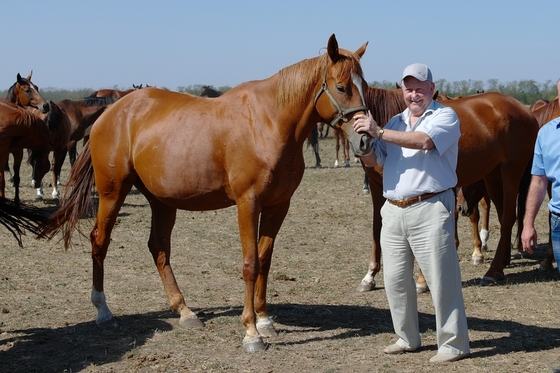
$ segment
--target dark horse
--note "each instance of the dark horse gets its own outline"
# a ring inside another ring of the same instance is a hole
[[[70,122],[70,134],[69,141],[67,145],[67,152],[69,156],[70,164],[73,165],[77,156],[77,145],[78,141],[84,138],[89,129],[100,115],[103,113],[108,106],[117,101],[117,99],[110,97],[86,97],[85,99],[73,100],[66,99],[56,103],[64,112],[67,116]],[[64,156],[61,161],[64,162]]]
[[[223,93],[220,91],[216,90],[209,86],[206,85],[202,87],[202,88],[200,96],[203,97],[208,97],[213,98],[220,97]]]
[[[442,102],[453,108],[459,116],[462,136],[459,141],[459,150],[457,170],[458,186],[469,185],[483,178],[490,197],[496,208],[500,222],[500,239],[492,263],[479,284],[488,285],[504,277],[504,268],[510,261],[511,232],[516,220],[516,201],[520,217],[518,224],[522,222],[527,191],[530,179],[530,164],[538,128],[538,123],[525,106],[513,98],[497,93],[483,93],[463,98]],[[382,168],[364,167],[368,177],[373,205],[373,245],[368,271],[358,288],[359,292],[371,290],[375,287],[374,275],[379,272],[381,264],[381,249],[379,244],[381,225],[380,209],[385,200],[382,193]],[[385,90],[370,87],[366,95],[366,103],[376,121],[383,125],[394,115],[400,112],[406,107],[400,90]],[[418,281],[417,287],[421,288],[426,286],[422,276]],[[359,145],[353,144],[354,149]]]
[[[301,181],[304,171],[303,144],[319,120],[327,120],[333,125],[351,127],[353,113],[366,111],[362,94],[367,88],[359,61],[365,51],[367,42],[354,53],[340,48],[333,34],[328,41],[327,53],[286,67],[268,79],[246,82],[213,99],[152,88],[142,89],[128,95],[109,107],[96,122],[91,131],[90,141],[83,150],[73,168],[60,209],[50,220],[44,232],[51,236],[61,229],[67,246],[80,217],[87,211],[94,181],[99,197],[97,216],[91,235],[93,266],[92,300],[98,311],[97,324],[114,325],[114,318],[106,303],[103,283],[104,265],[111,233],[121,206],[133,185],[146,197],[152,210],[152,223],[148,246],[161,278],[172,310],[180,313],[180,325],[199,328],[203,325],[195,313],[187,307],[170,265],[171,234],[176,218],[177,209],[200,211],[219,209],[237,205],[239,230],[243,259],[243,277],[246,286],[242,319],[246,332],[243,343],[246,352],[265,350],[262,337],[275,336],[276,332],[267,312],[266,290],[274,243],[289,208],[291,197]]]

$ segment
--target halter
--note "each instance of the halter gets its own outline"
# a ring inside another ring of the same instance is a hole
[[[328,60],[325,69],[323,82],[319,91],[316,95],[314,101],[315,106],[317,102],[322,93],[325,92],[333,105],[335,106],[338,111],[335,117],[331,122],[327,124],[334,129],[336,124],[340,121],[344,120],[345,116],[351,113],[368,110],[366,106],[358,106],[353,108],[347,109],[343,108],[336,100],[328,88],[327,81],[326,83]]]

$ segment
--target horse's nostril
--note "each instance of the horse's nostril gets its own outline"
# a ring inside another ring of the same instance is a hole
[[[49,112],[50,108],[49,104],[47,103],[46,102],[43,106],[43,112],[45,113]]]

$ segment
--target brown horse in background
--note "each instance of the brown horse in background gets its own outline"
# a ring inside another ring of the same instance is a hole
[[[3,114],[0,125],[0,133],[3,137],[0,152],[0,162],[4,162],[5,170],[9,171],[8,157],[11,152],[14,159],[12,179],[15,191],[14,202],[20,203],[19,189],[20,181],[20,170],[23,157],[24,148],[28,148],[31,152],[29,161],[38,164],[37,176],[41,179],[48,170],[48,153],[46,149],[50,133],[44,131],[47,127],[28,120],[27,116],[7,105],[2,106]],[[24,79],[18,72],[15,83],[8,90],[5,103],[10,103],[20,108],[36,110],[37,115],[46,115],[50,109],[49,103],[40,95],[38,87],[31,80],[32,72]],[[0,178],[0,186],[3,197],[5,190],[5,182],[4,171]]]
[[[23,154],[23,149],[32,149],[30,162],[36,163],[36,178],[41,179],[49,171],[50,165],[48,160],[50,135],[49,130],[44,121],[35,115],[27,108],[20,107],[4,99],[0,99],[0,164],[7,164],[10,153],[14,154],[14,181],[15,193],[14,202],[20,203],[19,190],[19,168]],[[0,197],[5,197],[5,181],[4,172],[0,172]],[[21,154],[19,162],[17,156]]]
[[[291,197],[301,181],[304,171],[303,145],[309,134],[319,121],[326,120],[334,126],[351,126],[355,112],[364,112],[363,93],[367,88],[359,61],[365,50],[367,43],[353,53],[340,48],[333,34],[328,41],[327,53],[286,67],[268,79],[246,82],[213,99],[152,88],[141,89],[128,95],[109,107],[96,122],[91,131],[90,141],[83,150],[73,168],[60,209],[50,220],[44,232],[51,236],[61,229],[67,247],[80,217],[87,211],[94,181],[99,197],[96,221],[90,236],[92,245],[93,275],[92,301],[98,310],[97,324],[114,325],[115,320],[105,301],[104,284],[104,263],[112,230],[123,202],[133,185],[146,197],[152,210],[152,224],[148,246],[161,278],[172,310],[180,313],[180,324],[189,327],[204,326],[195,313],[188,308],[176,282],[170,263],[171,233],[175,222],[177,209],[200,211],[219,209],[237,205],[239,229],[243,258],[243,277],[246,286],[242,319],[246,332],[243,343],[246,352],[265,350],[262,337],[275,336],[276,332],[267,312],[267,282],[275,240],[288,211]]]
[[[516,220],[516,200],[518,200],[518,210],[521,217],[517,224],[522,223],[528,186],[530,179],[530,162],[538,129],[538,123],[523,104],[513,98],[497,93],[483,93],[475,95],[443,102],[455,110],[460,120],[462,135],[459,141],[459,150],[457,170],[458,180],[458,187],[471,184],[483,178],[490,197],[496,208],[500,222],[500,238],[493,261],[479,284],[487,285],[504,278],[504,268],[510,261],[511,232]],[[359,291],[369,291],[375,287],[374,275],[379,272],[381,264],[381,249],[379,244],[381,225],[380,209],[385,200],[382,193],[382,169],[364,167],[368,177],[373,205],[373,245],[368,271],[358,288]],[[373,117],[380,125],[384,125],[392,117],[406,108],[401,90],[384,90],[370,87],[366,95],[366,104],[370,109]],[[421,290],[426,286],[422,277],[417,280],[417,287]]]
[[[111,98],[117,100],[136,90],[141,89],[142,89],[143,85],[142,84],[138,86],[137,86],[133,84],[133,88],[131,89],[126,90],[122,91],[114,89],[103,89],[95,91],[89,96],[87,97],[104,97]]]
[[[475,265],[484,263],[484,252],[488,252],[489,224],[489,220],[491,203],[490,198],[487,192],[484,180],[480,180],[472,184],[462,187],[456,189],[457,195],[457,199],[456,206],[458,214],[469,217],[471,225],[473,237],[473,253],[471,259],[471,263]],[[479,222],[481,222],[481,226],[479,231]],[[521,233],[518,229],[518,235]]]
[[[208,97],[213,98],[220,97],[223,93],[220,91],[216,90],[211,87],[207,85],[206,85],[202,87],[202,88],[200,96],[203,97]]]
[[[34,113],[40,118],[44,120],[50,132],[49,148],[52,152],[52,156],[50,169],[52,173],[52,187],[53,189],[51,194],[53,198],[59,198],[58,186],[61,185],[60,177],[63,164],[67,153],[67,149],[70,138],[71,123],[65,112],[55,103],[51,101],[49,101],[50,109],[47,114]],[[36,189],[36,196],[35,200],[43,200],[43,188],[41,178],[36,176],[36,159],[32,164],[32,184]]]
[[[67,152],[69,156],[70,164],[73,165],[77,156],[77,144],[79,140],[84,139],[86,133],[100,115],[104,112],[107,107],[118,100],[111,97],[87,97],[79,100],[72,100],[66,99],[56,103],[66,114],[70,122],[70,134],[69,141],[67,145]],[[60,161],[64,162],[64,158]]]

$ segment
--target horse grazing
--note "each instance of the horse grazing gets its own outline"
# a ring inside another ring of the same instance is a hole
[[[220,91],[216,90],[211,87],[207,85],[206,85],[202,87],[202,88],[200,96],[203,97],[208,97],[213,98],[220,97],[223,93]]]
[[[504,277],[504,268],[510,261],[511,232],[516,220],[516,199],[519,215],[518,224],[522,224],[526,198],[530,177],[530,164],[538,128],[538,123],[525,106],[515,99],[502,94],[490,92],[442,102],[455,110],[460,120],[462,136],[459,141],[458,166],[457,164],[458,187],[469,185],[483,178],[490,197],[496,208],[500,222],[500,239],[491,266],[481,280],[480,285],[489,285]],[[357,290],[362,291],[372,290],[375,286],[374,276],[379,272],[381,264],[381,250],[379,242],[381,226],[380,209],[385,200],[382,194],[382,169],[378,167],[364,167],[368,177],[373,205],[373,239],[372,252],[367,273]],[[389,118],[403,110],[406,106],[400,92],[379,89],[370,87],[366,96],[366,103],[378,124],[385,124]],[[421,289],[427,287],[421,276],[417,281],[417,287]],[[354,148],[358,145],[350,145]]]
[[[115,325],[114,317],[107,305],[104,290],[104,261],[118,212],[133,185],[148,199],[152,212],[152,223],[148,246],[161,278],[172,310],[180,313],[180,324],[187,327],[203,327],[202,323],[194,312],[189,309],[177,284],[170,264],[171,236],[177,209],[200,211],[219,209],[237,205],[239,230],[243,259],[243,277],[246,286],[243,312],[241,318],[246,331],[243,343],[245,351],[252,352],[266,349],[262,337],[275,336],[276,331],[266,309],[267,281],[275,240],[289,208],[291,197],[301,181],[304,171],[303,145],[313,127],[321,120],[329,121],[334,126],[352,127],[354,112],[365,112],[363,93],[367,88],[359,61],[365,51],[367,42],[354,53],[340,48],[333,34],[329,39],[326,53],[318,57],[307,59],[283,69],[268,79],[246,82],[213,99],[153,88],[138,90],[117,101],[103,113],[92,128],[90,139],[74,165],[60,208],[47,223],[44,233],[51,237],[61,230],[67,247],[79,219],[88,208],[94,181],[99,195],[97,215],[91,235],[93,266],[92,301],[98,310],[97,323],[103,325]],[[154,167],[157,158],[159,166]]]
[[[87,97],[79,100],[72,100],[66,99],[56,103],[66,114],[70,122],[70,134],[69,141],[67,145],[67,152],[69,156],[70,164],[73,165],[77,156],[77,145],[78,141],[86,137],[86,133],[100,115],[104,112],[107,107],[118,100],[111,97]],[[63,157],[61,162],[65,162]]]
[[[141,84],[137,86],[133,84],[133,88],[131,89],[126,90],[122,91],[114,89],[103,89],[95,91],[89,96],[87,97],[106,97],[111,98],[117,100],[134,91],[140,89],[142,89],[143,85]]]

